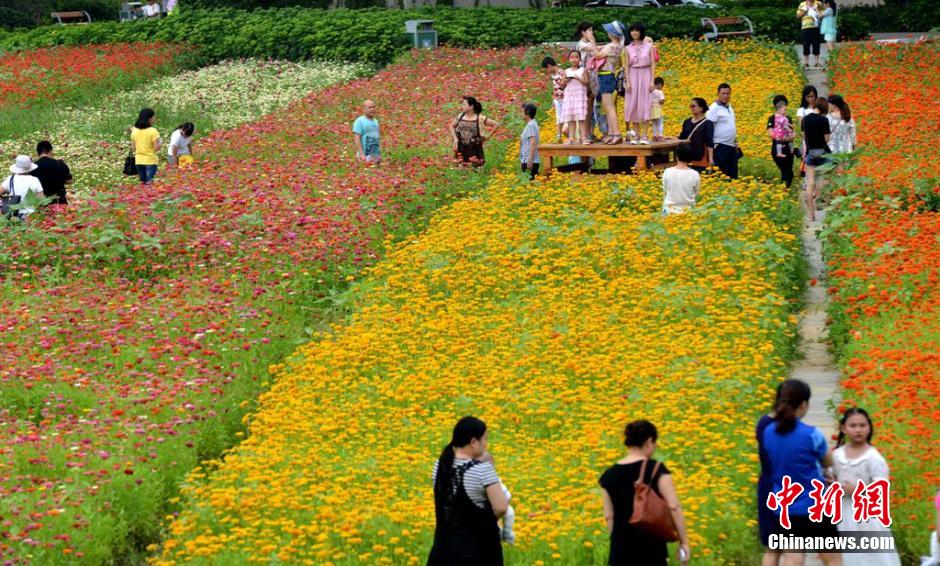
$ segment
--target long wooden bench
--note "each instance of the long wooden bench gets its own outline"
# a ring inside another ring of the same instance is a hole
[[[544,144],[538,146],[538,151],[542,160],[543,171],[547,176],[554,167],[554,158],[570,156],[591,157],[635,157],[637,161],[636,168],[642,170],[672,166],[675,162],[672,156],[676,147],[680,144],[680,140],[667,140],[648,144],[624,144],[608,145],[599,143],[591,144]],[[653,157],[662,155],[666,158],[662,163],[653,163]]]
[[[754,32],[753,25],[750,19],[744,16],[734,16],[730,17],[701,18],[701,23],[703,28],[711,27],[711,31],[703,34],[703,39],[709,41],[727,37],[747,37],[752,36]],[[726,31],[719,30],[719,26],[734,26],[739,27],[746,24],[747,30],[741,29]]]
[[[91,23],[92,20],[90,14],[86,11],[64,11],[62,12],[52,12],[51,17],[56,20],[59,25],[64,25],[68,23],[79,24],[86,24]]]

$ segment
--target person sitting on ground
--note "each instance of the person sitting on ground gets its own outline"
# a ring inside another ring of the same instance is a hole
[[[12,174],[0,183],[0,195],[11,195],[19,198],[11,204],[21,204],[30,192],[41,199],[44,195],[42,185],[39,179],[30,174],[38,167],[31,161],[28,155],[18,155],[13,164],[9,169]],[[22,208],[11,215],[23,218],[34,212],[35,208]]]
[[[182,124],[172,133],[168,147],[167,162],[172,165],[179,165],[186,161],[183,156],[192,156],[192,139],[195,129],[194,123],[187,122]]]
[[[535,118],[537,112],[537,108],[534,104],[528,103],[522,106],[524,117],[526,120],[526,124],[521,135],[520,146],[520,158],[522,172],[530,172],[530,180],[534,180],[539,171],[540,165],[540,157],[538,151],[540,135],[538,124]]]
[[[666,466],[652,458],[656,448],[658,433],[654,424],[646,420],[638,420],[627,424],[625,430],[625,444],[628,450],[626,456],[604,472],[599,481],[606,524],[610,537],[610,552],[607,564],[615,566],[637,565],[650,566],[665,566],[668,562],[667,542],[636,528],[630,521],[634,511],[633,505],[636,485],[641,481],[646,484],[668,504],[673,524],[679,540],[678,555],[680,563],[684,564],[689,560],[690,548],[684,517],[671,474]]]
[[[363,104],[363,114],[356,119],[353,125],[354,140],[357,158],[367,163],[378,165],[381,161],[379,121],[375,118],[376,112],[376,104],[370,100],[366,100]]]
[[[694,155],[692,147],[686,143],[681,143],[675,150],[677,164],[673,167],[668,168],[663,172],[662,181],[664,193],[663,210],[664,215],[685,213],[695,204],[701,181],[699,172],[689,167]]]
[[[43,194],[47,197],[56,199],[50,204],[67,204],[66,185],[73,183],[73,178],[69,168],[64,161],[53,158],[53,145],[48,141],[44,140],[37,143],[37,153],[39,157],[35,164],[37,168],[30,173],[39,180],[43,188]]]

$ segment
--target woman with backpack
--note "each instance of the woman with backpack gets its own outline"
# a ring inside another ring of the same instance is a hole
[[[625,444],[628,450],[626,456],[604,472],[600,479],[605,519],[611,540],[608,564],[613,566],[642,564],[646,566],[665,566],[668,562],[667,541],[675,540],[674,536],[664,538],[653,533],[645,523],[651,519],[642,512],[649,507],[635,509],[639,490],[645,492],[646,498],[657,499],[660,506],[667,506],[672,525],[664,527],[669,531],[676,531],[679,543],[678,556],[680,563],[684,564],[689,560],[690,550],[684,517],[669,470],[662,463],[652,459],[656,446],[658,435],[655,425],[645,419],[627,423],[625,430]]]

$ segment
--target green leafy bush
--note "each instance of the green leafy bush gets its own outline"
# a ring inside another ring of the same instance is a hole
[[[700,37],[704,31],[700,21],[703,16],[732,13],[728,9],[704,10],[694,8],[586,10],[582,8],[527,10],[493,8],[463,9],[444,8],[409,10],[368,9],[364,10],[327,10],[292,8],[245,11],[228,8],[216,10],[184,10],[170,18],[125,23],[105,22],[84,26],[51,26],[25,31],[0,33],[0,50],[25,49],[51,45],[146,41],[186,42],[200,46],[203,54],[212,59],[247,57],[269,57],[295,60],[310,58],[388,63],[409,45],[404,35],[404,21],[410,19],[433,19],[442,44],[460,47],[501,47],[570,40],[578,22],[586,19],[597,26],[616,18],[626,22],[643,21],[653,38],[674,37]],[[797,39],[798,25],[790,10],[755,8],[733,12],[751,17],[758,34],[774,41],[791,42]],[[852,39],[867,36],[868,28],[865,21],[846,13],[841,20],[843,36]]]

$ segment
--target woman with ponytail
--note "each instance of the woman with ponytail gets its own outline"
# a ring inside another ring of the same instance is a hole
[[[484,143],[489,140],[500,126],[498,122],[482,114],[483,105],[472,96],[463,96],[460,106],[461,112],[448,126],[453,140],[454,159],[461,164],[469,164],[475,167],[485,165]],[[489,127],[493,128],[487,131]]]
[[[811,392],[810,387],[801,380],[791,379],[785,381],[779,386],[773,420],[763,432],[763,447],[770,467],[774,493],[782,492],[784,476],[789,476],[792,483],[801,485],[804,489],[789,506],[788,510],[791,527],[787,530],[777,522],[774,528],[774,534],[802,537],[838,537],[837,527],[826,518],[821,522],[810,521],[809,509],[812,504],[810,493],[814,488],[811,481],[816,480],[825,484],[822,469],[833,466],[833,458],[824,434],[820,429],[803,423],[800,419],[807,414]],[[842,558],[840,553],[821,553],[820,557],[826,566],[842,566]],[[802,565],[804,553],[800,552],[783,552],[783,564]],[[779,506],[775,513],[779,515]]]
[[[487,435],[486,424],[478,418],[467,416],[459,420],[453,431],[451,441],[444,448],[434,467],[433,477],[436,524],[433,546],[428,561],[428,566],[467,566],[474,565],[501,566],[503,562],[498,519],[506,513],[508,503],[492,463],[482,461],[487,452]]]

